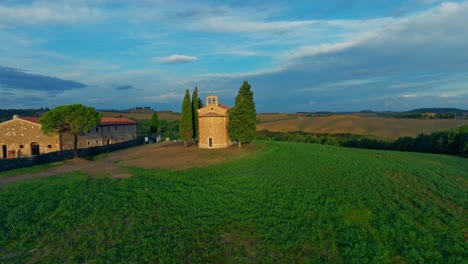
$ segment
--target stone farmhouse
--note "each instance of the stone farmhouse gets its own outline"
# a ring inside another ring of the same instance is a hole
[[[13,119],[0,123],[0,158],[16,158],[28,156],[33,156],[68,149],[73,149],[73,136],[66,133],[59,135],[45,135],[41,130],[41,125],[39,122],[39,117],[22,117],[15,115]],[[137,137],[136,129],[137,123],[126,118],[102,118],[100,124],[83,135],[78,137],[78,148],[85,148],[106,145],[136,139]]]
[[[206,97],[206,106],[197,110],[198,111],[199,133],[199,142],[198,144],[200,148],[224,148],[232,145],[232,141],[229,138],[227,129],[228,119],[228,115],[229,107],[221,104],[219,104],[218,97],[212,95]]]

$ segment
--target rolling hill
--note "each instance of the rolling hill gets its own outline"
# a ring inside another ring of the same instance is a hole
[[[286,115],[282,114],[260,114],[259,117],[260,122],[257,126],[257,130],[261,130],[266,129],[270,131],[277,131],[281,132],[290,131],[301,131],[313,133],[326,133],[330,134],[347,133],[372,136],[384,139],[394,139],[405,136],[416,136],[421,133],[429,133],[468,124],[468,119],[402,119],[366,116],[352,115],[337,115],[315,116]]]
[[[278,142],[257,142],[265,148],[257,155],[203,168],[196,168],[179,171],[127,167],[133,177],[123,179],[92,177],[80,171],[51,177],[0,186],[0,263],[59,262],[238,263],[305,263],[316,262],[339,263],[462,263],[466,257],[467,245],[468,200],[466,194],[468,183],[468,164],[465,159],[452,156],[354,149],[320,145]]]

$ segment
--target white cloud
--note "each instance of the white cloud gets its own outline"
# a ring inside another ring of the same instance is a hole
[[[165,57],[157,57],[152,60],[164,63],[184,63],[191,62],[197,60],[197,57],[193,56],[184,55],[174,54],[176,55],[172,55]]]
[[[99,8],[73,4],[72,6],[66,2],[62,4],[51,2],[39,2],[29,5],[6,5],[0,6],[0,26],[7,27],[21,25],[32,25],[54,23],[72,23],[97,20],[103,17],[103,13]]]
[[[339,82],[335,82],[326,84],[326,86],[355,86],[368,84],[377,82],[380,79],[355,79],[351,80],[348,80]]]
[[[401,97],[406,98],[413,98],[421,96],[420,94],[403,94],[405,95],[401,95]]]
[[[455,93],[441,93],[443,94],[438,94],[437,97],[444,98],[448,98],[455,97],[459,96]]]

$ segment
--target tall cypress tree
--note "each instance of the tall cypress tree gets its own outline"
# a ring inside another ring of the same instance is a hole
[[[152,135],[156,135],[158,131],[159,127],[159,124],[158,115],[156,111],[154,111],[154,112],[151,119],[150,124],[150,132]]]
[[[238,94],[235,99],[235,103],[234,107],[230,109],[229,114],[228,132],[231,139],[238,140],[240,148],[242,146],[242,142],[251,142],[255,138],[256,132],[256,115],[255,104],[253,98],[253,92],[249,89],[251,89],[251,85],[245,80],[239,90]]]
[[[191,103],[189,90],[187,88],[182,105],[182,111],[181,115],[179,132],[181,137],[184,141],[184,144],[186,148],[187,146],[187,140],[193,137],[193,132],[192,111],[192,107]]]
[[[199,88],[195,87],[192,94],[192,113],[193,121],[192,119],[193,127],[193,137],[194,139],[198,138],[198,114],[197,109],[199,109],[199,104],[198,89]]]

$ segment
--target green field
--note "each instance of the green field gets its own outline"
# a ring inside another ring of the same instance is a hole
[[[462,263],[467,258],[468,220],[468,163],[466,159],[442,155],[367,150],[308,144],[273,142],[257,142],[269,146],[259,155],[209,167],[180,171],[154,170],[131,168],[134,177],[123,179],[97,179],[80,172],[0,186],[0,263],[49,262],[101,262],[118,263],[138,262],[161,263],[307,263],[311,262],[350,263]]]

